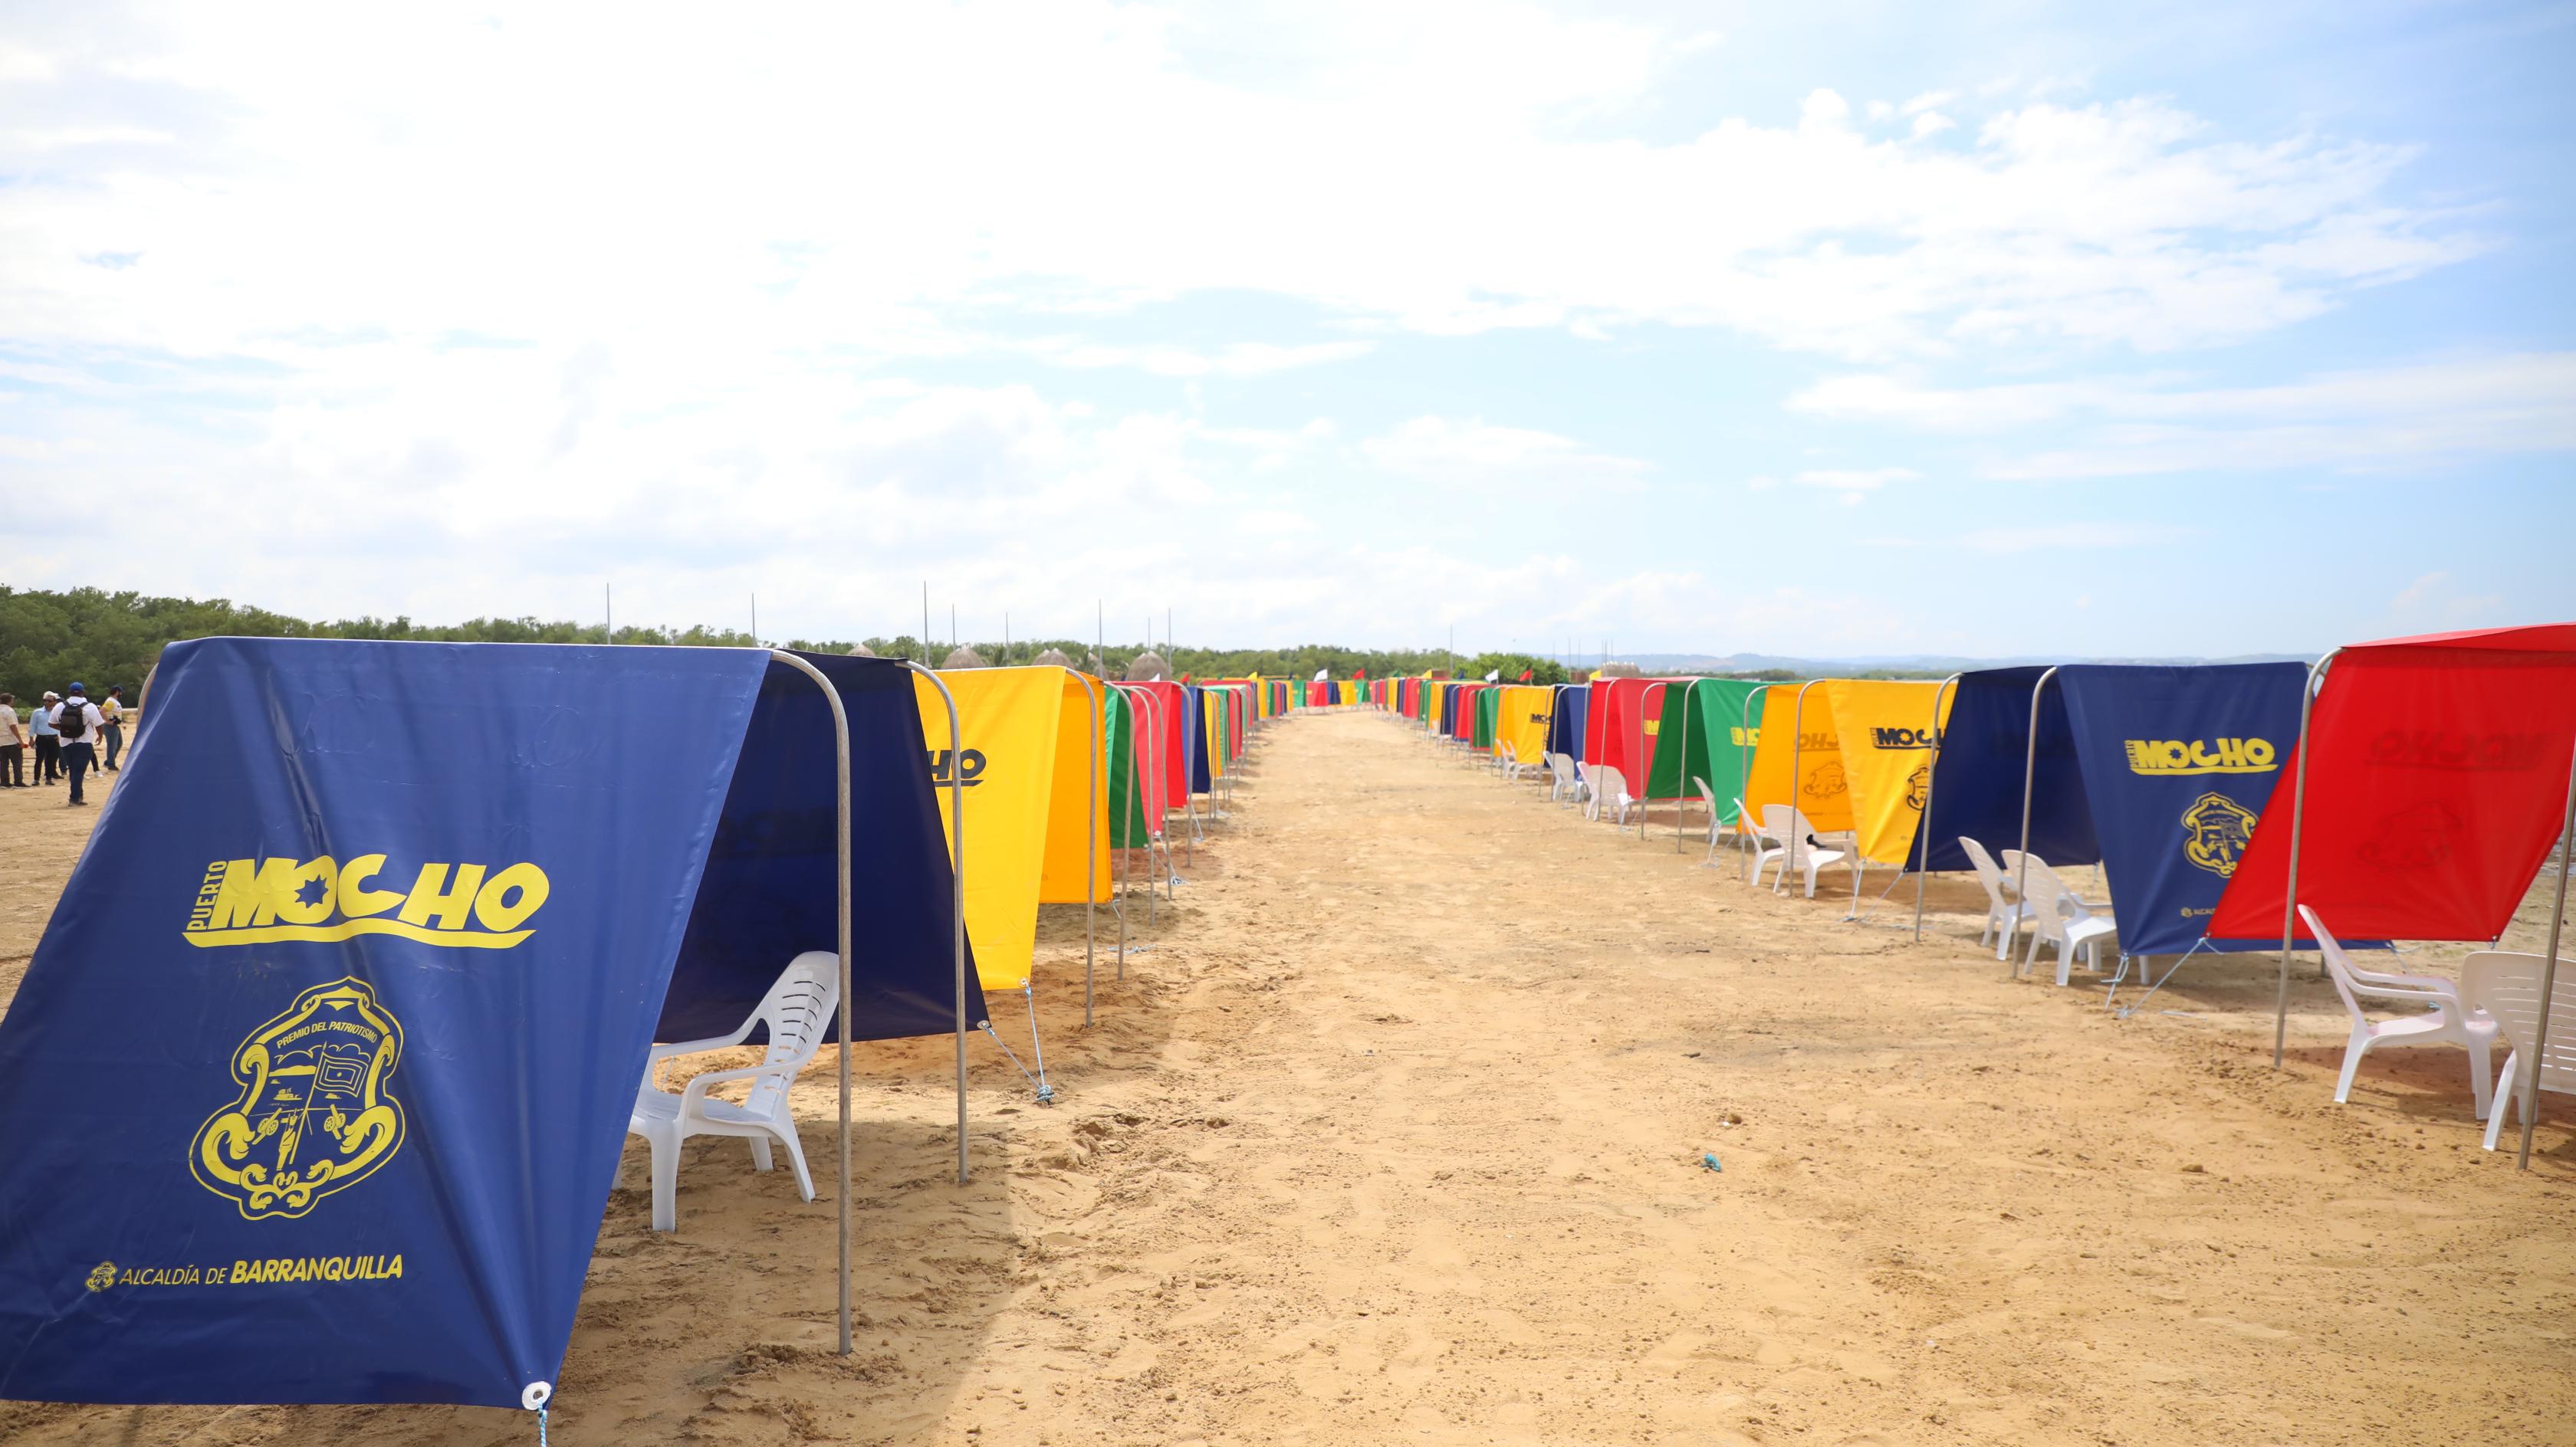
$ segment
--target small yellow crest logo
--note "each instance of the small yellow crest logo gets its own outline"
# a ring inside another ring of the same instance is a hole
[[[1904,799],[1905,807],[1919,813],[1925,807],[1928,791],[1930,764],[1916,768],[1908,777]]]
[[[85,1282],[87,1290],[92,1293],[102,1292],[114,1285],[117,1279],[117,1269],[113,1261],[103,1261],[88,1273]]]
[[[399,1151],[405,1128],[403,1109],[388,1088],[404,1047],[402,1027],[366,984],[348,977],[301,992],[287,1009],[261,1026],[235,1051],[230,1064],[240,1095],[201,1125],[191,1145],[191,1170],[206,1189],[233,1200],[246,1219],[303,1217],[325,1196],[358,1182]]]
[[[2185,852],[2191,864],[2223,877],[2232,877],[2250,837],[2258,816],[2227,797],[2214,792],[2199,796],[2181,818],[2186,833]]]

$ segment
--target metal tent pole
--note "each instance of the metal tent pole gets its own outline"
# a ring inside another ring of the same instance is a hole
[[[2028,911],[2026,886],[2028,873],[2030,824],[2035,776],[2036,741],[2040,716],[2039,703],[2041,692],[2059,670],[2051,665],[2034,683],[2029,724],[2019,854],[2015,887],[2014,916],[2005,940],[2005,957],[2009,960],[2014,948],[2019,944],[2019,921]],[[2008,977],[2018,979],[2021,969],[2014,961]],[[2034,917],[2032,924],[2035,935],[2039,925]]]
[[[1081,682],[1093,706],[1094,715],[1086,754],[1088,769],[1086,804],[1086,871],[1084,880],[1086,919],[1085,1027],[1093,1024],[1094,971],[1096,950],[1096,917],[1098,830],[1101,814],[1100,774],[1104,751],[1105,715],[1100,694],[1088,676],[1067,668],[1066,673]],[[1123,973],[1123,932],[1120,961]]]
[[[1767,723],[1767,697],[1772,685],[1761,685],[1746,693],[1740,708],[1740,726],[1737,739],[1739,751],[1739,787],[1747,797],[1751,794],[1749,775],[1750,761],[1758,749],[1750,719],[1751,708],[1756,699],[1766,700],[1766,727]],[[1752,847],[1745,847],[1745,840],[1739,839],[1739,873],[1749,884],[1753,879],[1743,866],[1759,854],[1757,832]],[[1755,828],[1743,813],[1750,806],[1747,799],[1738,799],[1737,827],[1739,834],[1746,834]]]
[[[836,746],[836,797],[838,1000],[839,1048],[838,1190],[836,1199],[838,1351],[844,1358],[852,1353],[850,1242],[852,1077],[850,1055],[852,1032],[852,840],[850,742],[847,715],[838,690],[816,665],[785,650],[770,650],[770,659],[808,675],[823,692],[833,717]]]
[[[2280,1069],[2284,1063],[2289,962],[2295,931],[2295,916],[2304,806],[2304,786],[2309,758],[2309,734],[2313,700],[2320,691],[2327,667],[2340,648],[2327,651],[2310,669],[2302,689],[2297,767],[2294,771],[2292,814],[2285,889],[2283,934],[2276,992],[2276,1033],[2273,1067]]]
[[[1686,798],[1693,781],[1688,767],[1691,741],[1688,732],[1688,719],[1693,695],[1697,692],[1698,680],[1685,685],[1681,714],[1680,779],[1677,784],[1676,825],[1676,853],[1683,853],[1684,821]],[[1709,827],[1713,835],[1715,826],[1715,807],[1712,800]]]
[[[1945,693],[1961,680],[1961,673],[1953,673],[1936,688],[1931,715],[1931,736],[1930,759],[1926,767],[1925,797],[1922,815],[1918,822],[1917,895],[1914,928],[1915,942],[1921,942],[1924,910],[1925,877],[1928,873],[1928,856],[1933,818],[1933,792],[1942,737],[1942,701]]]
[[[2569,793],[2562,823],[2559,870],[2544,961],[2533,1060],[2524,1077],[2523,1095],[2520,1102],[2521,1132],[2516,1167],[2527,1171],[2536,1122],[2538,1082],[2545,1066],[2557,966],[2567,900],[2569,871],[2576,860],[2570,849],[2576,849],[2576,754],[2572,754]]]
[[[967,935],[964,906],[963,812],[962,801],[962,735],[957,705],[952,692],[933,669],[907,660],[905,666],[931,683],[944,699],[949,719],[951,747],[949,832],[952,864],[955,1078],[956,1089],[958,1184],[965,1185],[969,1178],[966,1081],[966,1050],[969,1031],[966,982]]]
[[[1804,842],[1804,817],[1798,803],[1803,737],[1803,703],[1805,692],[1821,680],[1809,680],[1800,685],[1793,710],[1792,766],[1789,783],[1790,806],[1792,810],[1791,838],[1783,841],[1783,861],[1778,883],[1784,884],[1789,868],[1797,862]]]

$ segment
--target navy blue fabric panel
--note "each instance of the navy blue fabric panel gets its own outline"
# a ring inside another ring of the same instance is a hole
[[[1977,840],[1998,860],[2003,849],[2020,847],[2025,770],[2031,768],[2030,851],[2053,866],[2090,866],[2101,858],[2063,694],[2053,680],[2041,695],[2035,767],[2030,760],[2033,687],[2046,669],[2034,666],[1964,672],[1956,682],[1931,785],[1930,869],[1966,870],[1972,867],[1957,839],[1963,835]]]
[[[1206,688],[1194,684],[1185,686],[1187,700],[1186,723],[1186,744],[1191,792],[1195,794],[1213,794],[1213,776],[1209,752],[1205,711],[1210,705]]]
[[[739,721],[741,751],[655,1038],[674,1042],[725,1035],[738,1028],[790,961],[805,950],[837,951],[837,805],[830,704],[812,677],[773,659],[762,678],[757,706]],[[860,1041],[948,1033],[954,1028],[953,880],[910,671],[898,660],[804,654],[839,691],[849,723],[853,824],[852,1032]],[[969,1024],[981,1020],[982,993],[969,948]]]
[[[2181,667],[2088,665],[2063,667],[2052,687],[2063,693],[2112,890],[2122,949],[2130,954],[2176,954],[2197,945],[2297,737],[2300,699],[2308,670],[2295,662]],[[2210,941],[2216,949],[2256,949],[2264,941]]]
[[[1547,750],[1577,758],[1581,758],[1590,690],[1584,685],[1567,685],[1558,687],[1548,735]]]
[[[666,984],[766,659],[744,650],[205,639],[164,650],[139,740],[0,1029],[0,1398],[108,1402],[454,1402],[517,1407],[524,1384],[557,1376]]]

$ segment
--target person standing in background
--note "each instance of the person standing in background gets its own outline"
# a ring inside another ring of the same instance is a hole
[[[15,696],[0,691],[0,788],[26,786],[23,764],[23,754],[27,735],[13,706]]]
[[[58,747],[62,767],[70,786],[66,808],[85,805],[83,789],[84,776],[96,764],[95,741],[104,729],[104,718],[98,707],[87,700],[83,686],[77,680],[70,685],[67,696],[50,711],[50,720],[59,739]]]
[[[104,723],[100,731],[103,742],[102,769],[107,772],[117,771],[119,754],[123,743],[123,722],[124,714],[120,686],[110,688],[98,708]]]
[[[59,739],[52,721],[52,713],[58,702],[58,695],[46,690],[39,705],[31,711],[32,742],[38,783],[48,785],[58,782],[60,776]]]

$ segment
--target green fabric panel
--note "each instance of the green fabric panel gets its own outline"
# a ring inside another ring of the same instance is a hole
[[[1736,730],[1745,726],[1747,699],[1752,699],[1750,725],[1757,729],[1761,723],[1763,683],[1702,678],[1668,699],[1662,711],[1654,756],[1649,772],[1648,795],[1655,799],[1698,798],[1698,789],[1687,780],[1707,780],[1716,796],[1720,823],[1733,822],[1735,798],[1741,795],[1752,749],[1736,742]]]
[[[1121,690],[1108,689],[1105,707],[1110,840],[1112,848],[1129,849],[1150,847],[1135,757],[1136,717],[1131,699]]]
[[[1475,704],[1476,712],[1473,727],[1473,746],[1480,751],[1490,752],[1494,747],[1499,705],[1500,685],[1496,684],[1477,691]]]

